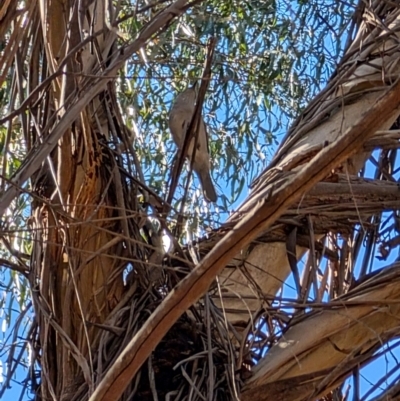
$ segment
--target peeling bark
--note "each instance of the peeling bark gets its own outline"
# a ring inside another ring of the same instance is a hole
[[[366,281],[347,294],[327,304],[325,308],[307,314],[292,323],[289,329],[278,343],[271,348],[261,362],[254,367],[252,376],[247,382],[242,395],[242,400],[272,400],[273,393],[280,399],[285,399],[285,394],[291,393],[291,399],[304,400],[309,398],[316,399],[324,395],[333,388],[356,367],[369,359],[371,350],[377,349],[381,344],[398,335],[399,329],[400,308],[398,301],[400,294],[400,264],[396,263],[374,274]]]

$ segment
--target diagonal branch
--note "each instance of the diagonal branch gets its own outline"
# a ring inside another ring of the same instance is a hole
[[[364,143],[400,106],[400,81],[397,81],[375,104],[372,108],[334,142],[330,144],[315,156],[296,173],[289,177],[277,187],[260,189],[260,200],[249,214],[242,218],[239,222],[214,248],[194,270],[183,280],[174,289],[154,312],[134,338],[130,342],[104,378],[89,401],[111,400],[118,399],[153,350],[179,317],[205,293],[215,278],[240,249],[254,239],[274,222],[286,209],[314,186],[318,182],[328,175],[337,166],[361,149]]]

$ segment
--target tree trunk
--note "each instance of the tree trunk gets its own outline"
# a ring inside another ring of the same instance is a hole
[[[47,195],[50,201],[47,205],[39,202],[33,211],[35,226],[40,230],[36,240],[35,259],[35,277],[40,278],[38,292],[34,297],[40,328],[40,342],[43,349],[41,395],[42,399],[71,399],[84,377],[87,384],[93,389],[95,378],[93,370],[93,352],[98,346],[98,324],[102,324],[120,300],[123,292],[122,261],[112,256],[121,254],[121,235],[114,180],[116,164],[111,162],[113,155],[103,144],[109,133],[102,130],[107,108],[114,92],[103,92],[80,111],[80,115],[75,119],[71,119],[56,148],[47,159],[37,180],[36,190]],[[78,55],[67,56],[82,41],[83,29],[89,31],[87,15],[94,24],[93,28],[95,33],[103,28],[104,14],[104,4],[92,5],[86,9],[79,9],[67,0],[63,2],[41,2],[40,16],[45,56],[51,74],[61,70],[63,74],[52,82],[51,101],[50,106],[60,117],[64,116],[71,98],[84,89],[82,74],[96,73],[99,59],[107,59],[112,44],[117,36],[109,31],[97,37],[80,50]],[[46,140],[45,134],[38,132],[36,140]],[[39,113],[33,117],[46,124]],[[96,52],[92,53],[91,46],[96,47]]]

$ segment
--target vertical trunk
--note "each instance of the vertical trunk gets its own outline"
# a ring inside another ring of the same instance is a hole
[[[37,204],[33,211],[36,226],[39,230],[36,239],[35,260],[36,274],[40,277],[35,309],[40,317],[40,341],[43,348],[42,373],[42,399],[70,399],[83,379],[82,372],[87,382],[94,386],[92,353],[96,346],[98,330],[96,324],[101,324],[121,297],[123,284],[120,260],[113,257],[121,251],[117,216],[115,191],[113,180],[115,166],[111,162],[110,150],[105,146],[107,132],[101,132],[97,123],[101,119],[100,110],[103,105],[99,101],[96,111],[100,116],[96,118],[93,109],[88,108],[82,111],[78,120],[72,122],[42,170],[42,175],[36,188],[48,196],[48,204]],[[89,33],[89,22],[93,22],[94,33],[103,28],[103,1],[96,2],[86,9],[78,9],[76,1],[40,1],[40,15],[45,55],[50,74],[57,71],[63,59],[82,39],[81,25]],[[80,85],[83,73],[90,73],[96,60],[108,54],[102,54],[103,37],[97,37],[81,51],[70,56],[63,67],[63,74],[52,81],[51,110],[61,117],[70,98],[83,89]],[[57,119],[43,122],[55,124]],[[80,7],[84,7],[86,2],[79,2]],[[109,40],[112,33],[104,36]]]

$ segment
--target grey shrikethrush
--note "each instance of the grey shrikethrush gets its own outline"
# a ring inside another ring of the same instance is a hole
[[[169,127],[174,141],[178,148],[182,150],[184,143],[186,134],[194,112],[197,93],[197,82],[193,86],[189,87],[177,96],[170,112],[169,119]],[[199,125],[197,141],[197,147],[193,163],[193,169],[197,176],[203,189],[204,195],[207,201],[214,202],[218,199],[210,174],[210,159],[208,143],[208,136],[205,123],[201,116]],[[188,147],[187,156],[190,161],[192,156],[196,138],[193,136]]]

